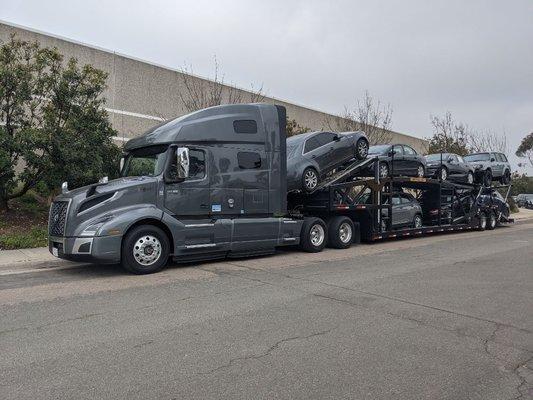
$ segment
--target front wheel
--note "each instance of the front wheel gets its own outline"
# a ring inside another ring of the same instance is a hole
[[[422,216],[420,214],[416,214],[413,220],[413,228],[421,228],[422,226]]]
[[[494,213],[493,211],[488,213],[487,226],[486,228],[489,230],[492,230],[496,228],[497,224],[497,218],[495,212]]]
[[[361,138],[357,140],[355,147],[355,158],[361,160],[365,160],[368,155],[369,145],[368,141],[364,138]]]
[[[327,230],[326,226],[323,220],[319,218],[311,217],[305,219],[303,224],[301,233],[300,238],[300,249],[307,252],[319,252],[323,250],[326,244]]]
[[[511,175],[509,170],[506,170],[501,180],[502,184],[506,185],[510,184],[511,180]]]
[[[441,181],[446,181],[446,180],[448,177],[448,171],[446,167],[442,167],[440,170],[439,175]]]
[[[417,177],[424,177],[425,175],[425,169],[423,165],[419,165],[417,169]]]
[[[304,190],[307,192],[311,192],[315,190],[318,186],[319,182],[319,177],[317,172],[314,168],[310,167],[309,167],[304,170],[304,172],[302,178],[303,182],[302,182]]]
[[[379,167],[379,177],[382,178],[387,178],[389,175],[389,168],[388,164],[384,162],[380,162]]]
[[[347,217],[343,216],[339,216],[331,219],[328,224],[328,246],[338,249],[344,249],[350,247],[353,241],[354,235],[354,225],[351,219]]]
[[[136,227],[127,233],[122,244],[122,258],[121,263],[124,268],[133,273],[138,274],[146,274],[156,272],[163,268],[167,263],[170,252],[170,246],[168,238],[164,231],[155,226],[149,225],[142,225]]]
[[[483,177],[483,185],[487,187],[490,187],[492,184],[492,173],[490,170],[486,170]]]

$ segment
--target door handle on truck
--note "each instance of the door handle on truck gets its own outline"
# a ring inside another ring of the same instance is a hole
[[[200,208],[204,209],[209,207],[208,206],[207,204],[206,204],[200,204]]]

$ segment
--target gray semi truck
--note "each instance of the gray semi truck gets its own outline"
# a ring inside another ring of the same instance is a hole
[[[156,126],[142,136],[132,139],[126,143],[120,178],[71,190],[63,183],[62,194],[56,197],[50,209],[49,222],[49,251],[56,256],[70,260],[107,264],[121,263],[127,270],[136,273],[150,273],[162,269],[171,257],[175,262],[182,262],[270,254],[279,246],[297,245],[304,251],[319,252],[327,245],[338,248],[345,248],[359,241],[361,236],[370,240],[393,236],[422,234],[428,232],[485,226],[490,206],[473,207],[477,188],[422,178],[397,178],[379,179],[379,159],[356,160],[323,182],[314,193],[288,194],[286,184],[287,171],[286,144],[286,112],[284,107],[264,104],[242,104],[218,106],[198,111]],[[464,213],[443,224],[438,220],[438,230],[434,226],[414,229],[393,230],[383,222],[383,218],[391,218],[393,209],[382,200],[403,180],[405,186],[442,190],[450,189],[455,193]],[[371,204],[358,204],[354,193],[362,187],[371,191]],[[357,173],[367,168],[374,164],[375,177],[356,179]],[[474,198],[466,211],[461,196]]]

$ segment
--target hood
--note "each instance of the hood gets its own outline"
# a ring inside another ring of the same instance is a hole
[[[153,177],[142,176],[140,177],[124,177],[111,180],[106,183],[102,184],[97,183],[70,190],[66,193],[62,194],[57,197],[57,200],[65,200],[73,198],[84,197],[90,197],[98,195],[117,191],[135,187],[136,186],[142,186],[157,181],[157,179]],[[93,193],[89,192],[93,191]]]

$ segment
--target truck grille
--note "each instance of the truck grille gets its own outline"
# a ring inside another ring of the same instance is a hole
[[[64,236],[65,231],[65,227],[67,215],[68,201],[57,201],[52,204],[50,211],[49,218],[49,235],[54,236]]]

